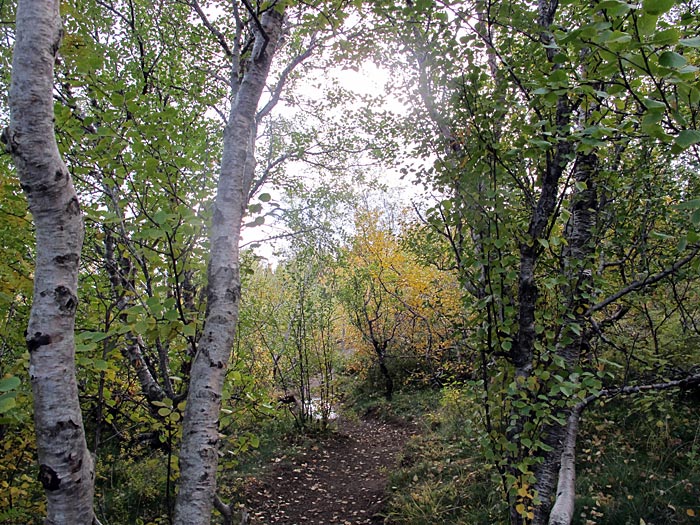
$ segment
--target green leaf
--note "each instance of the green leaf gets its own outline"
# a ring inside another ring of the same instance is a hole
[[[618,44],[627,43],[632,40],[632,35],[629,34],[622,31],[613,31],[606,36],[605,42],[608,44]]]
[[[16,389],[21,383],[21,381],[18,377],[14,376],[10,376],[4,378],[0,380],[0,392],[5,392]]]
[[[160,311],[161,307],[161,301],[160,297],[152,296],[147,298],[145,302],[149,308],[150,309],[156,311]]]
[[[109,368],[109,364],[107,361],[101,360],[95,360],[93,364],[93,365],[96,370],[103,371],[107,371]]]
[[[648,98],[644,98],[643,101],[645,106],[647,110],[654,109],[665,109],[665,105],[663,102]]]
[[[608,15],[615,16],[620,16],[630,11],[631,7],[630,5],[623,1],[617,0],[604,0],[597,5],[598,9],[607,11]]]
[[[155,325],[155,321],[152,318],[140,319],[134,326],[133,329],[137,334],[144,335]]]
[[[158,160],[152,157],[150,157],[145,160],[145,164],[144,166],[146,171],[149,172],[153,172],[157,171],[159,164]]]
[[[676,209],[690,209],[694,210],[700,208],[700,198],[697,198],[680,203],[675,206]]]
[[[675,5],[675,0],[643,0],[643,7],[644,11],[650,14],[655,15],[659,15],[667,12]]]
[[[547,80],[547,84],[557,87],[566,87],[568,84],[569,77],[566,71],[562,69],[557,69],[548,75]]]
[[[699,226],[700,224],[700,209],[696,209],[691,215],[691,221],[695,227]]]
[[[153,219],[158,225],[162,225],[166,223],[168,219],[169,215],[167,211],[163,210],[159,210],[153,215]]]
[[[686,47],[696,48],[700,48],[700,37],[692,37],[694,38],[682,39],[679,42],[679,44]]]
[[[700,143],[700,131],[696,130],[682,130],[674,140],[674,144],[678,146],[682,151],[686,149],[692,145]]]
[[[16,407],[15,392],[12,392],[4,394],[0,397],[0,414],[7,412],[12,409]]]
[[[271,199],[271,195],[268,193],[263,193],[259,195],[258,198],[261,202],[269,202]]]
[[[672,68],[679,68],[684,66],[687,64],[687,60],[681,55],[675,52],[671,51],[664,51],[659,57],[658,61],[660,65],[665,67]]]
[[[102,126],[97,129],[97,135],[100,136],[111,137],[115,136],[115,132],[110,128],[108,127]]]
[[[669,45],[677,43],[679,39],[679,35],[678,31],[674,28],[670,28],[665,30],[656,32],[652,39],[653,43],[660,46],[665,45]]]
[[[650,36],[655,32],[658,19],[658,15],[653,15],[649,13],[643,13],[641,17],[638,20],[638,31],[641,36]]]

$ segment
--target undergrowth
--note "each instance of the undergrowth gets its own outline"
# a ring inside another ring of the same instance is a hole
[[[676,395],[666,393],[632,400],[626,399],[612,402],[601,416],[593,407],[584,414],[577,449],[577,494],[574,525],[700,525],[700,408],[697,403],[682,400]],[[508,517],[495,469],[485,462],[470,422],[469,403],[458,388],[448,386],[440,391],[418,392],[413,403],[411,394],[403,393],[390,408],[382,408],[394,417],[401,417],[405,406],[409,417],[421,417],[423,432],[408,443],[399,467],[390,476],[391,496],[387,512],[390,523],[397,525],[463,525],[508,523]],[[425,411],[418,416],[415,412],[417,405]],[[441,401],[430,403],[430,397]]]
[[[576,525],[652,525],[700,524],[700,407],[695,403],[679,400],[677,395],[661,394],[642,398],[631,403],[629,399],[612,402],[606,409],[607,417],[603,418],[592,412],[585,419],[577,449],[578,468]]]

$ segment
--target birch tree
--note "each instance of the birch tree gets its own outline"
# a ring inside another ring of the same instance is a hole
[[[413,96],[424,103],[412,118],[432,128],[418,151],[426,157],[437,156],[439,160],[421,175],[448,195],[429,212],[429,225],[453,251],[455,269],[459,270],[472,325],[469,329],[478,368],[472,385],[480,396],[486,455],[497,466],[512,524],[548,522],[561,466],[570,461],[577,428],[574,399],[599,391],[603,380],[610,381],[597,360],[601,353],[620,351],[607,333],[644,300],[638,293],[680,277],[698,263],[697,230],[700,215],[689,221],[684,208],[695,209],[693,201],[668,210],[668,203],[688,200],[682,186],[696,187],[696,178],[683,167],[697,164],[691,149],[700,141],[696,128],[697,80],[689,74],[698,44],[687,20],[693,19],[692,9],[654,0],[636,6],[615,2],[590,6],[544,1],[533,4],[418,2],[406,14],[413,22],[399,36],[414,70]],[[632,193],[637,203],[623,206]],[[572,482],[564,492],[571,498]]]
[[[255,142],[257,135],[258,107],[282,31],[284,16],[277,6],[272,6],[261,14],[250,11],[250,49],[245,49],[243,15],[236,10],[237,30],[234,44],[229,46],[220,32],[214,28],[196,3],[192,5],[218,40],[231,63],[230,86],[230,108],[223,136],[223,150],[211,230],[206,296],[207,306],[204,324],[192,365],[191,378],[184,419],[180,459],[181,481],[175,511],[175,523],[179,525],[209,524],[215,495],[219,437],[218,420],[224,379],[235,336],[241,293],[239,246],[241,227],[255,175]]]
[[[30,356],[29,372],[34,398],[34,415],[39,467],[39,479],[45,490],[48,502],[46,524],[92,524],[94,519],[92,503],[94,482],[93,461],[87,447],[78,396],[74,362],[74,321],[78,303],[77,280],[83,236],[83,220],[77,195],[69,172],[59,153],[54,133],[53,92],[54,66],[62,35],[58,1],[21,0],[17,5],[15,43],[9,100],[11,125],[3,131],[2,141],[13,159],[34,220],[36,232],[36,264],[34,274],[33,300],[26,340]]]

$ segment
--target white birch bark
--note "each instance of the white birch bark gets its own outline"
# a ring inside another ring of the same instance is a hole
[[[576,443],[580,418],[584,410],[594,401],[600,398],[617,396],[638,394],[651,391],[661,391],[676,388],[686,389],[695,388],[700,384],[700,374],[695,374],[682,379],[661,383],[633,386],[628,386],[616,389],[604,389],[583,399],[572,408],[567,423],[565,436],[563,442],[563,451],[561,458],[556,496],[556,500],[549,515],[548,525],[570,525],[573,520],[575,508],[575,488],[576,474],[575,463]]]
[[[213,214],[210,261],[208,267],[207,308],[204,327],[192,365],[187,404],[184,415],[182,443],[180,453],[180,484],[175,511],[175,525],[209,525],[216,488],[216,473],[218,461],[218,421],[223,383],[233,344],[238,317],[240,297],[239,242],[242,219],[247,205],[254,162],[254,143],[257,109],[279,39],[283,23],[283,16],[272,9],[261,17],[261,27],[256,32],[255,43],[243,77],[238,81],[235,74],[232,87],[234,97],[225,130],[220,174]]]
[[[26,339],[30,357],[29,373],[33,391],[35,424],[39,465],[39,478],[48,496],[46,525],[80,525],[93,523],[94,516],[92,504],[94,485],[93,461],[87,448],[79,403],[74,361],[74,325],[77,302],[78,268],[83,239],[82,215],[71,177],[61,157],[55,140],[53,118],[53,75],[55,58],[61,39],[59,0],[20,0],[17,7],[16,33],[10,94],[10,125],[3,133],[3,140],[16,165],[21,185],[26,195],[36,228],[36,259],[33,299]]]
[[[570,525],[573,519],[575,507],[575,482],[576,478],[575,461],[575,450],[581,409],[577,408],[572,411],[568,419],[564,443],[558,480],[556,500],[549,517],[548,525]]]

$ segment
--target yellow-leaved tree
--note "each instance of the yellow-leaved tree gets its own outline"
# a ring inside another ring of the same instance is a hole
[[[445,356],[454,349],[453,335],[454,317],[459,310],[460,291],[454,274],[420,262],[411,252],[402,246],[401,232],[387,224],[379,210],[364,209],[357,212],[355,219],[355,233],[345,252],[341,269],[341,298],[349,325],[346,335],[346,344],[355,350],[358,357],[369,356],[382,374],[384,398],[391,400],[397,381],[416,379],[423,381],[439,381]]]

